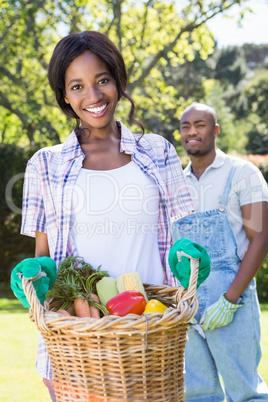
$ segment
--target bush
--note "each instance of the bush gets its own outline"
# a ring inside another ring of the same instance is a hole
[[[256,277],[257,287],[258,297],[260,302],[263,303],[267,303],[268,301],[268,255],[267,255],[262,265],[262,266],[258,272]]]
[[[1,177],[0,186],[0,259],[1,263],[0,268],[0,282],[5,282],[9,281],[11,269],[20,261],[25,258],[34,255],[34,239],[20,235],[21,217],[21,212],[23,185],[23,176],[27,162],[30,157],[36,150],[32,148],[22,148],[12,144],[0,144],[0,173]]]
[[[259,168],[263,175],[267,183],[268,181],[268,154],[266,155],[259,155],[249,154],[246,158],[255,165]]]
[[[267,255],[261,267],[256,276],[257,287],[258,295],[260,302],[265,303],[263,302],[268,302],[268,255]],[[246,158],[258,167],[262,173],[267,183],[268,181],[268,155],[255,155],[251,154],[246,157]]]

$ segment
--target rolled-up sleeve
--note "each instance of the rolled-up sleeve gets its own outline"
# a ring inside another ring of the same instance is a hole
[[[41,178],[36,168],[30,160],[27,165],[24,178],[23,197],[22,222],[21,230],[21,234],[27,235],[35,238],[35,231],[38,231],[46,233],[46,223],[45,210],[44,206],[43,199],[42,183]]]
[[[190,213],[194,212],[194,208],[184,175],[179,158],[173,145],[169,143],[169,152],[167,153],[166,166],[166,185],[168,193],[168,197],[169,205],[171,213],[171,220],[172,222]]]

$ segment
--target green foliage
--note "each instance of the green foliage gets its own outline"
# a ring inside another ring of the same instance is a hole
[[[267,68],[268,62],[268,44],[262,44],[258,45],[252,44],[244,44],[242,47],[246,61],[247,65],[252,69],[261,68]]]
[[[266,152],[267,134],[267,75],[253,72],[254,76],[249,80],[247,75],[250,69],[258,67],[266,71],[268,46],[244,45],[242,49],[232,48],[216,51],[212,35],[205,25],[207,20],[243,2],[239,0],[197,1],[186,0],[182,5],[178,1],[142,0],[80,0],[76,1],[42,0],[31,2],[27,0],[1,1],[0,38],[0,172],[1,176],[0,227],[0,256],[2,263],[0,270],[0,281],[8,280],[11,268],[21,259],[33,255],[34,239],[19,235],[21,220],[22,179],[27,160],[37,148],[64,140],[73,126],[58,109],[47,80],[47,69],[51,54],[59,39],[69,33],[89,29],[98,30],[108,35],[117,45],[123,54],[129,75],[128,89],[138,106],[137,117],[145,123],[148,132],[158,132],[175,144],[180,154],[185,154],[179,143],[179,118],[184,108],[194,101],[207,102],[217,110],[221,129],[218,145],[225,151],[236,149],[244,153],[248,135],[249,139],[247,147],[252,152]],[[125,121],[129,110],[129,102],[119,101],[116,117]],[[10,199],[6,198],[6,188],[12,188]],[[130,128],[136,131],[136,126]]]
[[[168,136],[171,137],[170,128],[173,123],[173,117],[179,113],[184,100],[184,94],[174,90],[173,85],[167,82],[160,69],[168,63],[175,69],[185,62],[193,61],[197,54],[204,60],[213,52],[214,42],[211,34],[205,25],[206,21],[216,15],[244,2],[244,0],[223,0],[203,2],[186,0],[181,8],[180,3],[174,0],[163,1],[157,0],[113,0],[80,0],[76,1],[42,0],[31,2],[27,0],[7,1],[1,2],[0,41],[0,128],[2,142],[9,143],[16,141],[24,145],[29,143],[50,144],[64,140],[71,129],[64,115],[58,111],[52,92],[48,86],[46,74],[48,64],[53,48],[61,37],[69,33],[84,30],[98,30],[108,35],[117,45],[123,54],[129,75],[129,83],[128,88],[141,110],[138,117],[146,119],[149,109],[152,121],[162,126],[168,120]],[[118,107],[118,117],[126,120],[126,109],[123,104]],[[148,131],[155,127],[149,124]]]
[[[219,56],[216,64],[215,71],[215,76],[214,74],[215,79],[221,81],[222,84],[227,86],[231,84],[231,85],[235,87],[246,77],[247,69],[246,63],[242,48],[236,47],[230,47],[223,49],[219,52]]]
[[[16,129],[16,140],[21,139],[23,142],[27,138],[30,143],[34,143],[36,138],[42,138],[42,136],[53,142],[59,142],[59,136],[53,124],[53,116],[56,121],[56,116],[51,107],[52,102],[52,95],[49,91],[44,89],[47,85],[46,70],[47,72],[47,64],[44,52],[51,48],[51,35],[47,34],[47,24],[53,24],[54,20],[49,13],[55,8],[54,1],[48,1],[46,2],[49,7],[49,11],[45,9],[45,1],[39,0],[40,1],[30,3],[26,0],[17,1],[3,2],[1,9],[2,17],[0,25],[1,40],[0,43],[0,77],[1,81],[0,98],[0,116],[2,117],[4,113],[8,112],[18,118],[14,121]],[[8,131],[6,129],[5,142],[10,142],[8,135]]]
[[[213,54],[204,61],[197,55],[189,67],[186,62],[180,67],[181,75],[185,77],[182,88],[187,95],[182,107],[188,106],[193,100],[209,104],[217,111],[221,132],[216,145],[226,152],[234,151],[255,153],[264,155],[268,153],[268,105],[267,101],[268,85],[268,74],[267,69],[263,69],[268,56],[268,47],[264,45],[256,50],[255,45],[248,45],[244,48],[230,47],[221,50],[216,48]],[[173,131],[177,149],[180,155],[183,151],[179,142],[179,136],[177,131]],[[180,90],[180,83],[177,78],[178,74],[174,74],[175,80],[175,88]],[[254,54],[260,55],[254,65],[252,59]],[[188,78],[192,81],[195,90],[191,89]],[[179,126],[174,122],[174,128]],[[185,88],[190,89],[186,93]]]
[[[248,131],[248,142],[246,146],[247,151],[251,153],[256,153],[264,155],[268,153],[268,96],[267,98],[268,90],[268,70],[257,70],[253,78],[248,81],[245,87],[245,95],[247,99],[248,116],[248,120],[251,125]]]
[[[20,236],[22,195],[23,181],[23,177],[27,161],[34,152],[34,148],[26,148],[18,147],[13,144],[0,144],[0,173],[1,177],[0,186],[0,258],[1,262],[0,271],[0,282],[5,282],[9,280],[11,269],[19,261],[28,256],[33,256],[34,252],[34,244],[33,239],[24,236]]]
[[[263,263],[262,266],[258,272],[256,277],[258,296],[261,303],[266,302],[268,302],[268,256],[267,254],[266,258]]]
[[[246,142],[246,138],[244,135],[244,130],[240,129],[243,123],[238,123],[232,110],[230,106],[227,105],[224,99],[224,91],[219,81],[211,80],[206,80],[204,84],[206,96],[205,97],[205,103],[213,107],[217,112],[218,122],[220,126],[220,134],[217,140],[217,147],[221,149],[225,152],[227,152],[234,149],[239,150],[244,149]]]
[[[268,129],[267,124],[258,122],[258,119],[254,116],[257,121],[257,123],[253,125],[252,129],[248,131],[247,135],[248,139],[247,145],[246,146],[246,150],[251,153],[263,154],[264,155],[268,153]]]
[[[268,162],[264,163],[259,166],[259,168],[261,171],[267,183],[268,183]]]

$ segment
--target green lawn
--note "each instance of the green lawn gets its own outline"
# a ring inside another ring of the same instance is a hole
[[[48,392],[44,386],[41,377],[36,373],[35,366],[35,361],[37,349],[38,331],[34,323],[29,320],[27,310],[23,308],[18,300],[3,298],[0,301],[0,342],[1,347],[0,362],[0,402],[51,402]]]
[[[262,341],[262,349],[263,353],[261,363],[260,361],[259,371],[262,376],[268,385],[268,304],[264,304],[260,306],[262,311],[261,320]]]
[[[37,346],[38,332],[34,323],[29,320],[27,310],[22,307],[18,301],[13,299],[0,298],[0,340],[1,349],[0,360],[0,401],[3,402],[50,402],[50,399],[40,377],[36,374],[35,367],[35,362]],[[259,371],[268,384],[268,303],[262,306],[262,337],[263,357],[260,365]]]

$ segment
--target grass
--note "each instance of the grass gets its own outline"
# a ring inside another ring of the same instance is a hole
[[[261,337],[262,351],[263,353],[261,361],[259,367],[259,371],[262,376],[267,384],[268,384],[268,304],[262,304],[261,307],[262,314],[261,315]]]
[[[16,299],[4,297],[0,299],[0,341],[1,349],[0,362],[0,402],[24,402],[28,401],[35,402],[51,402],[48,392],[44,386],[40,377],[36,372],[35,368],[38,334],[35,324],[29,320],[27,312]],[[262,313],[261,319],[263,356],[259,368],[259,372],[268,384],[268,304],[261,305]]]
[[[0,366],[0,402],[24,402],[28,401],[35,402],[51,402],[48,392],[44,386],[41,377],[36,373],[35,364],[37,349],[38,331],[34,323],[29,320],[27,310],[23,308],[17,300],[12,299],[2,298],[0,301],[0,343],[1,347]]]

